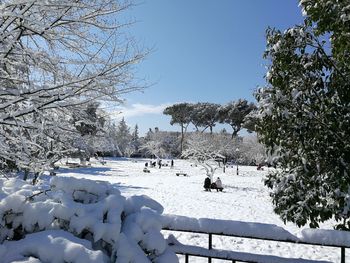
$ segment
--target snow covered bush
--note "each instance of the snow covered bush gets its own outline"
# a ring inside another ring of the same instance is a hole
[[[275,156],[273,161],[278,163],[280,169],[270,173],[265,182],[267,186],[273,189],[272,195],[276,213],[285,221],[292,221],[299,225],[310,223],[310,227],[317,227],[319,223],[332,218],[338,221],[337,228],[350,230],[350,104],[350,38],[349,1],[308,0],[300,2],[306,16],[304,24],[282,32],[274,29],[267,30],[267,49],[264,56],[271,61],[266,77],[268,87],[259,89],[256,95],[259,105],[260,120],[257,129],[260,139],[266,146],[270,156]]]
[[[160,219],[163,208],[160,204],[146,196],[133,196],[126,198],[121,195],[119,190],[109,183],[66,177],[53,177],[49,183],[42,182],[36,185],[30,185],[20,179],[0,179],[0,257],[4,263],[17,261],[42,262],[121,262],[178,262],[175,254],[167,249],[167,244],[160,232],[162,224]]]

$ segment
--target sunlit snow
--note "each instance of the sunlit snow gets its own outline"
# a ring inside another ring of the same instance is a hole
[[[236,165],[229,165],[225,174],[220,168],[215,171],[214,178],[220,177],[223,183],[224,191],[220,192],[213,190],[209,192],[204,191],[203,184],[206,173],[202,168],[184,160],[175,160],[174,168],[167,166],[160,168],[150,168],[150,173],[143,173],[144,164],[150,159],[108,159],[105,166],[94,160],[91,167],[75,169],[61,168],[58,176],[73,176],[77,178],[85,178],[95,180],[105,180],[115,184],[124,196],[146,195],[160,203],[164,208],[164,214],[171,214],[197,218],[207,218],[253,222],[268,224],[274,224],[282,227],[294,235],[302,237],[301,229],[292,224],[285,225],[274,212],[267,189],[263,184],[262,180],[270,168],[264,167],[264,171],[257,171],[256,167],[244,166],[238,166],[238,176]],[[214,248],[288,257],[327,260],[335,262],[340,260],[340,249],[324,247],[292,244],[236,238],[214,236],[213,241]],[[177,239],[183,243],[204,247],[208,247],[208,239],[207,235],[172,232]],[[191,258],[191,262],[206,262],[206,259],[198,258]],[[322,228],[331,229],[331,223],[321,225]],[[175,176],[179,172],[184,172],[189,176]],[[171,160],[163,160],[164,164],[169,164]],[[165,236],[170,234],[167,230],[163,232]],[[134,235],[139,235],[135,231]],[[134,204],[132,207],[138,206]]]

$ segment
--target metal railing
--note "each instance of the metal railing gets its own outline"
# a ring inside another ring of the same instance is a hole
[[[263,238],[251,236],[245,236],[233,234],[215,233],[206,232],[202,231],[197,231],[199,230],[194,231],[183,228],[176,226],[178,227],[163,227],[163,230],[172,231],[192,233],[203,234],[208,234],[208,247],[207,251],[211,251],[213,248],[213,239],[212,241],[214,235],[241,238],[270,241],[290,243],[306,245],[310,245],[326,247],[333,247],[340,248],[341,258],[341,263],[345,263],[346,256],[345,253],[346,248],[350,248],[350,246],[344,246],[332,244],[325,244],[321,242],[308,242],[292,240],[288,240],[275,238]],[[235,259],[227,259],[223,257],[212,257],[202,254],[188,253],[184,252],[182,253],[176,252],[177,254],[181,254],[185,255],[185,262],[188,263],[189,261],[189,256],[202,257],[208,258],[208,263],[212,263],[212,258],[222,259],[234,262],[260,262],[258,261],[248,261]],[[265,254],[261,256],[266,256]]]

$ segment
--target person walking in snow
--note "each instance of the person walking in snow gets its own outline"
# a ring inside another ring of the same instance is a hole
[[[171,168],[175,167],[174,166],[174,160],[172,158],[171,163]]]
[[[211,191],[211,181],[209,177],[205,177],[207,178],[204,180],[204,185],[205,191]]]
[[[222,192],[223,191],[223,187],[221,179],[218,177],[217,178],[216,182],[215,180],[216,189],[217,191],[221,191]]]

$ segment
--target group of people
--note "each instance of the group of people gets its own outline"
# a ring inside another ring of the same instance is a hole
[[[157,162],[159,169],[163,166],[162,161],[162,160],[158,158],[157,161]],[[173,158],[170,162],[170,168],[173,168],[174,166],[174,162]],[[168,166],[168,164],[165,164],[165,166]]]
[[[204,182],[204,185],[205,191],[211,191],[211,189],[215,189],[219,192],[220,191],[222,192],[223,191],[223,187],[222,182],[220,178],[221,177],[217,177],[216,181],[212,183],[210,178],[208,177],[207,176]]]
[[[162,161],[162,160],[158,158],[156,162],[155,160],[154,163],[151,159],[150,163],[150,167],[156,167],[156,165],[158,165],[159,169],[163,166]],[[175,167],[174,166],[174,160],[171,160],[170,165],[171,168]],[[146,162],[145,165],[146,169],[148,166],[148,162]],[[168,164],[165,165],[168,166]]]
[[[257,170],[264,170],[263,166],[264,165],[260,163],[259,165],[258,163]]]

